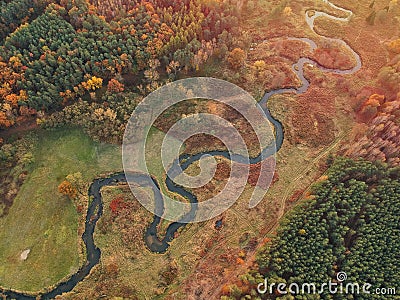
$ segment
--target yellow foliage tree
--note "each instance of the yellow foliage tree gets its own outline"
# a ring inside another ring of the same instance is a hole
[[[292,14],[292,10],[291,7],[286,6],[283,11],[283,15],[286,16],[290,16]]]
[[[305,235],[306,234],[306,230],[304,229],[300,229],[299,232],[300,235]]]
[[[257,74],[259,74],[265,70],[266,66],[266,64],[264,60],[258,60],[254,62],[253,66]]]
[[[91,78],[87,80],[85,86],[84,84],[85,89],[90,90],[95,90],[102,87],[103,79],[95,76],[92,76]]]

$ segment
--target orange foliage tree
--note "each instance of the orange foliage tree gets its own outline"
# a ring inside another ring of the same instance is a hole
[[[23,80],[24,76],[24,69],[20,60],[18,57],[12,56],[8,61],[4,61],[0,56],[0,124],[0,128],[6,128],[11,126],[15,124],[15,120],[18,113],[18,105],[20,101],[27,101],[27,93],[23,90],[18,89],[17,84],[18,81]]]
[[[63,182],[62,181],[58,187],[59,194],[60,193],[66,196],[71,199],[75,199],[77,196],[77,190],[69,181],[65,180]]]
[[[6,112],[2,111],[0,111],[0,127],[7,127],[5,128],[12,126],[14,123],[14,121],[10,118],[7,116]]]
[[[119,93],[124,91],[124,84],[120,83],[119,81],[115,79],[112,79],[108,82],[107,89],[108,92]]]
[[[360,117],[362,121],[366,122],[370,120],[377,115],[379,107],[383,104],[385,100],[385,96],[383,95],[376,94],[372,94],[363,104],[361,109],[359,113],[359,117]]]
[[[343,148],[346,149],[345,155],[354,158],[363,158],[372,161],[380,160],[391,166],[400,166],[400,150],[399,146],[400,136],[400,126],[398,122],[400,106],[400,96],[393,101],[389,101],[384,96],[380,95],[374,94],[365,102],[361,112],[363,114],[360,118],[363,123],[355,126],[352,141]]]
[[[244,66],[246,55],[245,51],[239,48],[234,48],[228,55],[227,60],[232,69],[238,70],[240,68]]]

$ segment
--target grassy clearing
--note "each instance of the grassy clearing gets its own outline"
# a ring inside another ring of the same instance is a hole
[[[22,186],[8,215],[0,221],[0,285],[4,287],[29,291],[37,291],[54,284],[77,269],[79,265],[79,255],[77,230],[78,224],[78,216],[72,203],[58,193],[57,186],[69,173],[80,172],[88,183],[99,174],[122,169],[120,147],[112,145],[99,144],[92,141],[88,136],[78,129],[63,129],[55,131],[39,131],[38,136],[38,142],[34,152],[35,161],[27,178]],[[25,262],[20,259],[20,254],[27,248],[32,249]]]
[[[186,201],[180,196],[170,192],[165,185],[166,171],[164,168],[161,153],[163,152],[166,157],[171,157],[175,158],[175,156],[170,156],[168,153],[174,149],[178,148],[180,145],[180,141],[170,136],[170,140],[173,147],[163,146],[163,142],[166,135],[164,132],[154,127],[151,127],[146,142],[145,154],[146,156],[146,164],[149,174],[153,175],[157,180],[163,193],[173,198],[182,201]],[[166,168],[170,168],[172,161],[166,161]],[[180,149],[180,154],[184,149],[184,143]]]
[[[146,162],[149,173],[153,175],[158,181],[163,189],[164,193],[166,191],[165,186],[163,183],[165,177],[164,175],[165,173],[161,157],[162,143],[165,136],[165,133],[154,127],[150,127],[149,134],[146,141],[146,147],[145,151],[146,157]]]

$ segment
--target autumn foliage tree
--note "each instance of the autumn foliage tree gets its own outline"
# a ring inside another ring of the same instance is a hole
[[[227,60],[229,64],[232,69],[237,70],[244,66],[246,55],[245,51],[240,48],[234,48],[228,55]]]
[[[399,54],[400,52],[400,39],[395,39],[397,40],[394,40],[388,43],[388,49],[395,54]]]
[[[71,200],[75,200],[78,196],[80,193],[80,195],[84,195],[84,191],[83,190],[85,185],[84,181],[80,172],[78,172],[71,174],[67,175],[64,181],[62,181],[58,187],[58,191],[62,194],[69,197]]]
[[[111,93],[119,93],[124,91],[124,84],[115,79],[112,79],[108,82],[107,87],[107,91]]]
[[[93,90],[93,91],[102,87],[103,79],[101,78],[95,77],[97,76],[92,76],[92,77],[87,80],[87,81],[82,83],[83,87],[87,90],[89,91]]]
[[[124,198],[121,196],[117,196],[119,197],[114,198],[111,202],[109,206],[109,207],[111,211],[113,216],[115,216],[119,214],[121,210],[127,207],[126,203],[124,202]]]
[[[385,100],[385,96],[383,95],[376,94],[372,94],[363,104],[358,114],[361,120],[365,122],[369,121],[378,114],[379,108],[384,102]]]
[[[73,200],[77,197],[78,193],[76,188],[70,182],[66,180],[63,180],[58,187],[58,192],[66,196],[70,199]]]

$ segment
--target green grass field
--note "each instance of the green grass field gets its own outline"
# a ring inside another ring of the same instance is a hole
[[[69,200],[58,193],[57,188],[59,183],[70,173],[81,172],[86,182],[90,183],[93,178],[103,173],[122,170],[121,151],[119,146],[101,144],[93,142],[88,136],[78,129],[62,129],[54,131],[39,131],[38,136],[38,143],[34,152],[35,162],[32,166],[28,176],[21,188],[8,215],[0,221],[0,285],[4,287],[29,291],[37,291],[50,286],[77,270],[79,266],[79,255],[77,230],[78,226],[78,216],[73,205]],[[21,253],[27,248],[32,249],[27,260],[23,262],[20,258]]]

